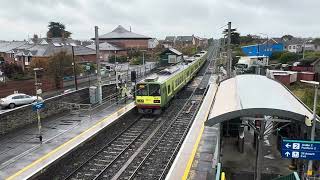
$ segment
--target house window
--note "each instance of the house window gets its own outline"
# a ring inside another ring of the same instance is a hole
[[[296,49],[296,46],[293,46],[293,49]]]
[[[291,49],[291,46],[288,46],[289,49]]]

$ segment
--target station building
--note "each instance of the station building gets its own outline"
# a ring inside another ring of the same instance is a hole
[[[167,49],[163,51],[160,55],[161,60],[160,63],[162,65],[175,64],[181,62],[183,59],[183,54],[177,50],[173,48],[167,48]]]
[[[148,43],[150,39],[152,39],[153,38],[147,36],[138,34],[128,30],[123,27],[123,26],[120,25],[112,31],[108,33],[102,35],[98,37],[100,42],[106,42],[120,49],[128,49],[126,50],[135,49],[148,49]]]

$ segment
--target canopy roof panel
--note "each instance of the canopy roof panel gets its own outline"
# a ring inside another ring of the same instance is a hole
[[[226,80],[220,83],[209,118],[205,124],[211,126],[217,123],[235,118],[248,116],[253,117],[257,115],[271,115],[305,122],[305,117],[312,118],[312,112],[283,85],[276,81],[260,75],[239,75],[237,76]]]

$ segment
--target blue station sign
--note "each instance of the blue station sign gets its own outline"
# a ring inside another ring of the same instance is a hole
[[[39,102],[32,105],[32,110],[34,111],[45,108],[45,106],[44,102]]]
[[[310,141],[292,140],[284,140],[283,139],[282,144],[281,154],[283,158],[296,159],[318,160],[320,160],[320,141]]]

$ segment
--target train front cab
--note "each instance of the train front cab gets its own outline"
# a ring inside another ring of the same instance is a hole
[[[144,83],[138,83],[136,87],[136,98],[135,102],[139,113],[146,114],[160,114],[162,109],[162,104],[161,91],[160,84]]]

